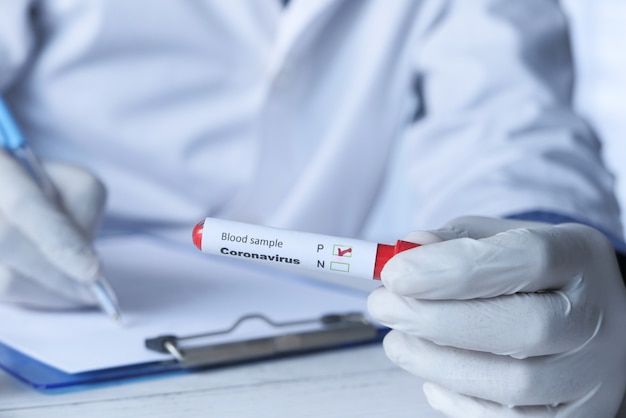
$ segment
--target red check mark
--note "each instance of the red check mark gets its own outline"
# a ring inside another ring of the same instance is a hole
[[[343,256],[347,254],[352,252],[352,248],[348,248],[344,250],[341,250],[338,246],[337,249],[337,255],[339,256]]]

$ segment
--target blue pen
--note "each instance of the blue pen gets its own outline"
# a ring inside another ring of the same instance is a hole
[[[20,161],[42,189],[46,196],[57,205],[61,206],[61,201],[58,193],[54,185],[41,165],[22,135],[9,111],[5,103],[0,98],[0,145],[9,151],[16,159]],[[104,277],[101,277],[89,286],[102,309],[115,320],[121,322],[121,317],[120,312],[115,301],[116,299],[112,290]]]

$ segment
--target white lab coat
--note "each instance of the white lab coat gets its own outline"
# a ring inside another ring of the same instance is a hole
[[[624,26],[626,22],[626,0],[562,0],[570,22],[576,68],[576,86],[575,103],[580,112],[587,117],[600,136],[603,147],[603,155],[608,166],[617,177],[616,190],[622,209],[622,225],[626,224],[626,128],[626,51],[624,44],[626,33]]]
[[[434,228],[459,215],[478,214],[500,216],[534,210],[552,211],[579,218],[614,232],[620,231],[616,201],[611,197],[612,178],[600,164],[598,144],[585,125],[568,110],[571,78],[564,20],[554,0],[301,0],[293,0],[285,11],[278,0],[10,0],[0,5],[0,82],[26,134],[42,156],[82,163],[104,180],[110,192],[104,230],[143,229],[168,233],[187,241],[193,224],[207,215],[290,228],[352,236],[398,237],[411,229]]]

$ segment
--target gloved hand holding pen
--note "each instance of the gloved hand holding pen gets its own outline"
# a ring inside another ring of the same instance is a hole
[[[84,283],[95,279],[99,273],[99,260],[91,245],[91,240],[105,201],[105,188],[93,175],[79,168],[63,164],[43,164],[55,186],[62,204],[62,209],[49,199],[27,171],[9,152],[0,148],[0,177],[2,181],[2,190],[0,194],[0,301],[16,303],[43,308],[64,308],[97,304],[94,295]]]
[[[519,221],[470,217],[453,221],[440,231],[417,233],[407,239],[436,242],[398,254],[387,263],[380,276],[385,286],[372,293],[369,300],[369,310],[376,319],[393,329],[385,339],[384,346],[389,357],[402,367],[427,380],[424,390],[431,405],[449,417],[578,417],[609,418],[616,414],[625,391],[626,381],[626,294],[613,249],[604,235],[591,228],[576,224],[551,225]],[[452,235],[459,238],[442,241]]]

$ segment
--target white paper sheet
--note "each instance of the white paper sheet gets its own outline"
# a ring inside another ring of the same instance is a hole
[[[68,373],[75,373],[160,360],[170,357],[144,348],[144,339],[166,334],[186,335],[227,329],[244,314],[262,313],[276,322],[317,318],[327,313],[366,312],[366,292],[342,288],[300,277],[294,277],[284,272],[202,254],[191,245],[187,248],[158,241],[152,237],[107,238],[98,246],[105,265],[107,275],[119,298],[124,321],[124,326],[117,325],[101,311],[63,312],[41,312],[0,305],[0,341],[38,360]],[[233,334],[233,338],[249,338],[268,332],[267,328],[261,322],[248,324]]]

